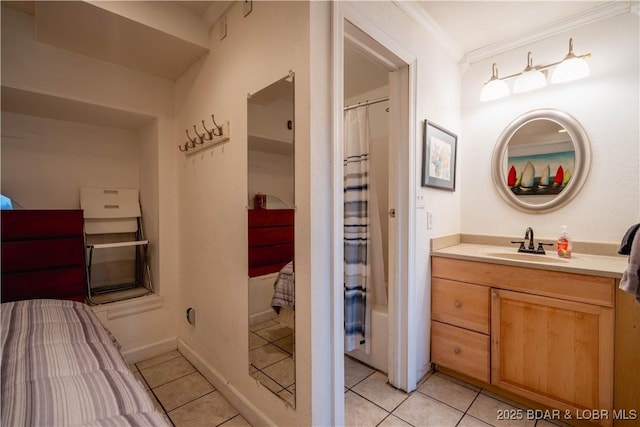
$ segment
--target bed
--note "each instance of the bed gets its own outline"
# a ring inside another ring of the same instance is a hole
[[[1,426],[170,426],[164,415],[157,412],[145,390],[135,377],[119,352],[117,343],[86,304],[68,300],[34,299],[1,303],[1,343],[2,347],[1,366]]]
[[[293,329],[295,324],[295,281],[293,267],[293,260],[284,266],[279,272],[274,285],[274,292],[272,298],[271,305],[278,315],[278,321],[283,325]]]
[[[0,426],[169,426],[170,422],[155,407],[141,383],[137,380],[120,354],[117,342],[85,302],[86,294],[85,267],[82,210],[1,210],[2,250],[1,254],[2,276],[2,303],[0,307],[1,329]]]
[[[248,269],[250,278],[273,273],[278,273],[274,288],[271,305],[278,315],[278,321],[283,325],[294,329],[294,322],[295,298],[294,294],[295,286],[293,261],[294,255],[294,221],[295,211],[291,209],[249,209],[248,214]]]

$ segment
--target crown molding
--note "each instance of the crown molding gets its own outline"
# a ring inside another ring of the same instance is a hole
[[[415,1],[397,0],[392,0],[393,3],[412,20],[421,27],[432,34],[436,39],[441,44],[453,55],[455,60],[458,61],[462,60],[464,56],[464,52],[460,45],[446,32],[442,28],[425,10],[417,5]]]
[[[410,1],[404,0],[392,0],[395,5],[417,24],[433,35],[453,56],[458,62],[469,64],[483,60],[514,49],[522,47],[535,42],[620,14],[632,12],[638,14],[640,13],[640,7],[638,1],[613,1],[561,20],[483,47],[465,53],[461,47],[424,9],[417,5],[415,0]]]
[[[519,48],[527,45],[604,19],[621,14],[630,12],[632,8],[631,2],[613,1],[588,10],[570,17],[535,29],[496,43],[491,44],[481,48],[470,51],[464,54],[462,61],[469,64],[483,60],[511,50]]]

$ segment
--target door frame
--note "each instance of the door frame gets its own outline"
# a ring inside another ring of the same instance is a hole
[[[389,200],[389,207],[396,208],[397,238],[390,245],[389,252],[395,251],[397,271],[393,272],[396,286],[389,288],[388,309],[389,326],[388,348],[389,382],[394,386],[408,392],[415,390],[417,381],[416,356],[417,328],[415,300],[416,216],[416,163],[414,158],[416,151],[416,115],[417,59],[400,44],[346,2],[332,2],[332,69],[332,172],[332,266],[333,346],[334,385],[332,403],[336,420],[344,419],[344,341],[343,238],[343,133],[344,53],[345,21],[350,22],[396,57],[390,60],[399,60],[406,69],[403,79],[406,83],[390,86],[390,93],[392,112],[390,134],[397,137],[389,145],[398,147],[395,179],[398,184],[395,200]]]

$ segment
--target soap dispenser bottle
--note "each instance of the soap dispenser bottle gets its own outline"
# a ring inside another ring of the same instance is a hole
[[[563,224],[560,237],[558,238],[557,245],[557,253],[559,257],[566,258],[571,258],[572,247],[571,240],[567,232],[567,226]]]

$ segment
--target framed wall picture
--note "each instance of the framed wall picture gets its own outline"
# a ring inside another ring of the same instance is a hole
[[[434,187],[451,191],[455,191],[456,162],[457,136],[443,128],[425,119],[424,126],[423,155],[422,158],[422,186]]]

